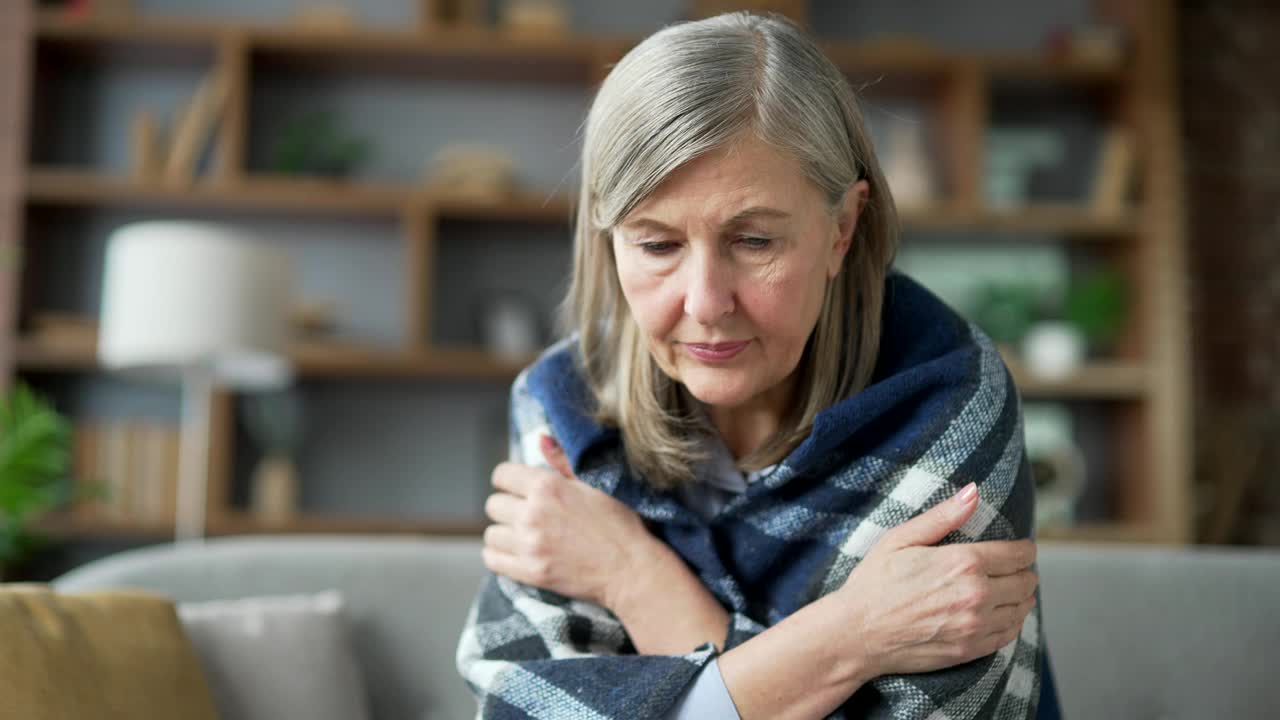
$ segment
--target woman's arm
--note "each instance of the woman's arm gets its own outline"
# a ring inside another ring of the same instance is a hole
[[[963,525],[979,506],[974,485],[887,533],[838,589],[724,654],[718,665],[726,686],[743,718],[823,718],[846,701],[862,684],[882,675],[940,670],[988,655],[1014,640],[1035,599],[1034,546],[1028,542],[993,542],[930,548]],[[648,533],[633,512],[608,495],[575,480],[553,441],[546,437],[539,448],[553,471],[510,465],[495,471],[495,485],[509,493],[504,502],[490,502],[489,514],[523,542],[485,550],[491,569],[526,583],[603,605],[616,615],[641,655],[677,655],[707,642],[723,646],[729,617],[674,551]]]
[[[972,485],[956,497],[889,531],[840,589],[808,605],[718,658],[719,670],[741,718],[823,718],[848,700],[862,685],[879,676],[940,670],[991,654],[1015,640],[1033,604],[1037,578],[1029,569],[1036,551],[1030,542],[991,542],[941,548],[929,547],[962,526],[978,509],[977,489]],[[718,604],[676,556],[671,567],[632,577],[610,606],[633,637],[640,632],[658,646],[680,647],[681,633],[705,634],[721,627],[710,610],[702,611],[699,603]],[[671,614],[688,611],[688,618]]]
[[[656,538],[649,536],[641,551],[648,560],[637,564],[634,572],[621,576],[602,601],[622,622],[639,653],[665,655],[682,653],[709,642],[722,650],[729,630],[730,615],[673,550]]]
[[[808,605],[758,635],[720,656],[718,666],[741,719],[818,719],[826,717],[845,702],[876,674],[865,651],[850,628],[854,625],[850,607],[839,594],[832,593]]]
[[[729,615],[672,548],[648,532],[636,514],[616,499],[577,480],[557,444],[547,435],[538,449],[552,470],[507,463],[496,468],[492,479],[499,492],[486,501],[486,513],[496,523],[485,530],[483,558],[488,569],[521,582],[606,607],[621,620],[639,654],[677,655],[709,642],[723,649],[729,626]]]
[[[717,654],[710,643],[679,655],[637,655],[626,630],[617,617],[598,604],[576,599],[492,572],[485,577],[469,613],[459,641],[456,658],[457,669],[476,696],[481,718],[556,717],[643,720],[665,719],[685,689]],[[548,431],[545,413],[528,391],[526,370],[513,384],[511,403],[511,460],[517,463],[542,464],[537,437]],[[486,531],[486,547],[492,533]]]
[[[501,567],[504,553],[493,554],[491,532],[486,532],[486,562],[495,572],[517,578],[519,584],[500,577],[495,589],[508,588],[499,595],[484,590],[459,651],[459,666],[482,698],[500,673],[505,687],[537,682],[539,672],[561,673],[558,658],[585,658],[586,654],[623,652],[633,633],[636,647],[664,648],[669,640],[684,656],[641,655],[618,659],[618,667],[637,667],[616,677],[590,677],[596,666],[613,672],[613,662],[574,663],[572,685],[585,691],[603,682],[611,687],[610,704],[635,685],[634,701],[665,703],[673,699],[645,688],[644,674],[657,671],[664,689],[684,687],[676,677],[692,679],[709,659],[705,646],[687,653],[697,637],[725,637],[712,596],[670,548],[648,535],[635,514],[606,494],[558,473],[542,472],[535,491],[501,505],[521,504],[520,523],[533,516],[535,561]],[[878,676],[950,667],[975,657],[974,648],[994,647],[1017,628],[990,631],[991,623],[1024,618],[1030,601],[992,604],[994,600],[1036,585],[1030,572],[1016,570],[1031,563],[1035,549],[1029,542],[979,543],[941,548],[915,546],[934,544],[948,533],[928,529],[947,526],[955,504],[943,503],[893,530],[857,533],[858,538],[882,537],[840,585],[858,587],[856,593],[831,593],[768,631],[741,615],[734,615],[721,670],[745,717],[824,716],[871,678],[882,695],[908,701],[893,692],[913,686],[909,679]],[[597,560],[612,541],[617,548],[661,547],[667,559],[645,563],[642,552],[604,566],[629,570],[617,576],[641,581],[616,585],[638,589],[635,594],[605,595],[606,577],[592,572],[554,573],[558,547]],[[540,417],[512,435],[526,451],[512,459],[528,462],[541,450],[536,439],[546,426]],[[683,616],[700,619],[684,625],[689,638],[670,633],[668,620]],[[608,537],[620,527],[640,530],[620,544]],[[555,507],[565,500],[587,502],[566,515]],[[529,640],[546,649],[548,663],[534,659]],[[531,658],[517,670],[503,657],[509,647],[512,660]],[[910,595],[912,590],[932,595],[932,605]],[[972,493],[963,504],[969,515],[977,505]],[[602,534],[578,533],[586,521]],[[513,541],[510,525],[498,544]],[[516,619],[524,629],[512,645]],[[642,531],[653,545],[633,542]],[[511,475],[528,477],[530,468],[523,467]],[[846,602],[874,595],[878,602]],[[589,598],[595,605],[560,596]],[[598,606],[613,604],[614,615]],[[1020,553],[1027,557],[1015,563],[1010,558]]]
[[[1028,542],[991,542],[962,546],[930,547],[963,525],[979,507],[976,489],[972,484],[955,497],[886,532],[842,586],[720,657],[719,668],[742,718],[823,718],[848,700],[858,688],[885,676],[942,671],[991,654],[1015,640],[1034,604],[1035,576],[1028,568],[1034,561],[1034,545]]]

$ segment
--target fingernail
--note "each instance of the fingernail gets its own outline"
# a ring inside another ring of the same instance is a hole
[[[966,486],[956,495],[955,499],[958,504],[965,504],[977,495],[976,483],[971,483]]]

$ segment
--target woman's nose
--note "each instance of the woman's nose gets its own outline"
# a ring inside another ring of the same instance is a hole
[[[735,301],[731,269],[725,267],[721,258],[704,256],[690,258],[684,305],[685,314],[702,325],[713,325],[721,319],[734,311]]]

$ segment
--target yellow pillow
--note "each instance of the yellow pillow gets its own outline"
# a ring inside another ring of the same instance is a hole
[[[92,718],[96,720],[180,718],[184,720],[218,720],[199,661],[168,598],[140,591],[103,591],[79,594],[59,594],[40,584],[0,585],[0,696],[5,716],[30,720],[62,720],[68,718]]]

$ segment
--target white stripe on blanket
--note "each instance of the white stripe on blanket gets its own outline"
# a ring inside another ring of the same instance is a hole
[[[979,331],[974,334],[981,348],[979,387],[959,415],[913,466],[898,469],[885,480],[885,486],[891,487],[888,497],[917,513],[927,510],[929,501],[946,485],[946,481],[965,461],[999,419],[999,413],[991,411],[1005,403],[1005,368],[994,346]],[[960,530],[969,539],[980,537],[999,516],[998,510],[1012,490],[1020,462],[1021,434],[1014,433],[1001,459],[992,470],[992,476],[999,476],[998,482],[984,482],[985,478],[979,478],[980,501],[977,510]],[[830,592],[841,586],[857,561],[864,557],[888,529],[872,521],[873,513],[852,531],[841,547],[824,583],[824,592]],[[872,461],[867,464],[873,467],[878,463]]]
[[[550,653],[549,657],[553,659],[562,658],[586,657],[599,653],[588,650],[579,650],[567,641],[568,633],[567,626],[572,616],[567,608],[543,602],[532,596],[516,591],[507,590],[507,595],[511,597],[515,609],[527,619],[537,631]],[[499,576],[498,583],[510,583],[515,582],[504,576]],[[609,648],[610,652],[617,652],[617,648]]]
[[[503,693],[501,684],[492,691],[506,703],[519,708],[538,720],[610,720],[578,700],[568,693],[534,673],[529,672],[514,663],[508,674],[504,674],[502,682],[513,681],[511,686],[519,688],[515,693]]]
[[[964,692],[954,698],[943,708],[937,710],[929,716],[929,720],[947,720],[954,715],[962,717],[975,717],[978,709],[990,698],[1012,659],[1018,644],[1018,638],[1016,638],[995,653],[987,670],[981,678]]]

